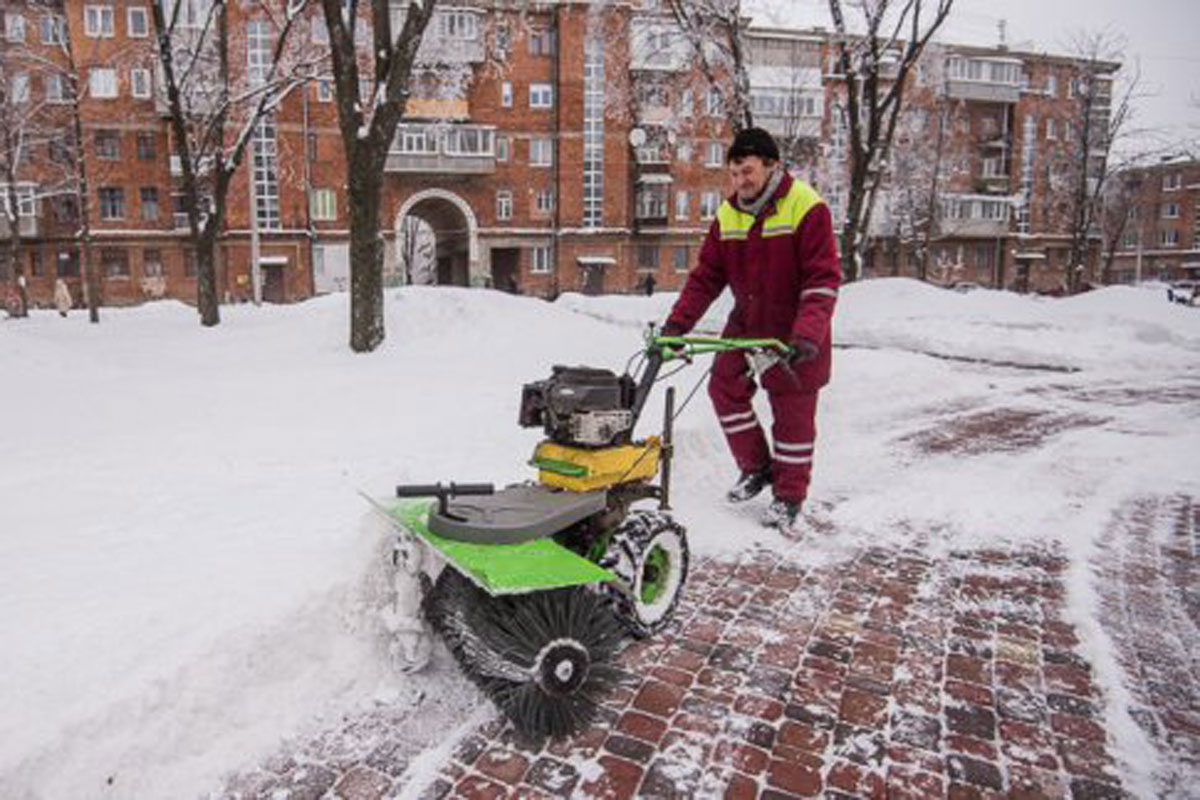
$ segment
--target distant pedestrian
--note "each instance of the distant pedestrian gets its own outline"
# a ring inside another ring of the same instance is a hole
[[[72,297],[69,288],[66,283],[62,278],[57,278],[55,283],[54,292],[54,303],[61,317],[66,317],[73,304]]]
[[[646,296],[652,296],[656,285],[656,281],[653,274],[647,274],[642,283],[642,289]]]

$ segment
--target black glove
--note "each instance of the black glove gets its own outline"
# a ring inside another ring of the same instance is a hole
[[[789,362],[793,365],[799,365],[810,361],[816,358],[819,353],[819,346],[810,340],[802,337],[796,337],[791,340],[792,353],[789,357]]]

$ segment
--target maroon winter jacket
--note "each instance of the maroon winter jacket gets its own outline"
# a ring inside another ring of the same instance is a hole
[[[735,195],[723,202],[702,246],[697,266],[692,270],[666,322],[682,332],[689,331],[728,285],[736,303],[722,334],[729,337],[773,337],[788,342],[800,337],[818,344],[819,356],[794,368],[802,389],[812,391],[829,381],[831,354],[830,320],[834,310],[841,274],[830,210],[811,187],[785,174],[770,202],[753,218],[737,209]]]

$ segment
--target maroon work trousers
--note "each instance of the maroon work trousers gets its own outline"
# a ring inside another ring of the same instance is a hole
[[[768,369],[758,377],[768,395],[772,411],[772,443],[770,448],[751,402],[758,387],[758,381],[745,356],[737,351],[716,355],[708,390],[720,423],[738,467],[745,473],[771,466],[774,497],[799,504],[804,501],[810,481],[815,439],[815,417],[819,390],[803,389],[794,374],[781,364]]]

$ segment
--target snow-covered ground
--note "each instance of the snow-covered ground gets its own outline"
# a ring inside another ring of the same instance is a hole
[[[320,727],[321,720],[412,691],[447,693],[447,705],[470,705],[473,692],[452,674],[409,678],[391,669],[377,613],[382,601],[380,534],[357,491],[386,497],[395,483],[440,480],[512,482],[532,477],[525,463],[541,433],[515,425],[521,385],[564,363],[621,368],[639,346],[643,324],[664,318],[674,296],[587,298],[568,294],[554,304],[487,291],[411,288],[387,293],[388,341],[373,355],[354,355],[346,348],[348,303],[341,295],[288,307],[226,307],[220,327],[202,330],[190,308],[169,302],[105,313],[101,326],[45,312],[0,324],[0,641],[0,797],[193,796],[219,787],[221,776],[270,754],[282,738]],[[921,546],[933,554],[988,543],[1055,541],[1071,556],[1070,608],[1113,706],[1108,716],[1131,787],[1144,790],[1155,764],[1140,730],[1122,717],[1120,672],[1096,617],[1096,592],[1089,563],[1109,515],[1129,496],[1178,492],[1200,497],[1200,431],[1196,403],[1177,400],[1200,391],[1200,311],[1169,305],[1160,291],[1117,287],[1062,301],[983,291],[961,295],[905,280],[878,280],[844,288],[835,329],[835,379],[822,397],[812,508],[838,535],[814,538],[809,559],[836,559],[865,542]],[[677,422],[675,505],[699,553],[716,554],[779,541],[755,523],[760,508],[727,508],[718,499],[734,473],[702,388]],[[996,435],[983,422],[1016,413],[1037,445],[938,449],[939,427]],[[675,377],[683,399],[705,372],[698,364]],[[657,427],[661,411],[653,400],[644,426]],[[724,308],[719,303],[705,325],[717,330]]]

